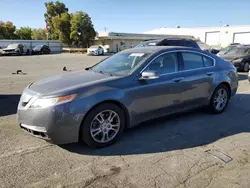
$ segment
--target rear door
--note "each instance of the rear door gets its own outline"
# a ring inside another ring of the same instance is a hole
[[[181,99],[181,104],[183,104],[185,108],[191,108],[205,104],[207,102],[213,87],[213,82],[215,74],[215,60],[210,57],[200,53],[192,51],[184,51],[180,54],[182,54],[182,75],[183,79]]]

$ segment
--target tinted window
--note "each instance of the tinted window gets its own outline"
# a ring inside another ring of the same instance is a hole
[[[169,53],[161,56],[152,61],[149,66],[148,66],[146,70],[149,70],[156,71],[160,74],[163,74],[177,72],[178,70],[178,63],[177,54],[175,53]]]
[[[193,53],[183,52],[182,55],[183,56],[184,70],[189,70],[196,69],[200,68],[213,66],[214,62],[212,61],[214,60],[208,57]]]
[[[213,59],[209,58],[210,57],[203,56],[204,67],[210,67],[214,65],[214,63]]]

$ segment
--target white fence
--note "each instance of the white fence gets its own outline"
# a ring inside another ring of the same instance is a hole
[[[12,44],[17,43],[22,44],[26,46],[31,49],[38,45],[45,45],[49,46],[50,49],[52,53],[61,53],[62,51],[62,45],[60,41],[58,40],[0,40],[0,47],[5,48],[10,44]]]

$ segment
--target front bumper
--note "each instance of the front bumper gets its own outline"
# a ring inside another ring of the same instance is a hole
[[[4,51],[3,50],[2,55],[16,55],[18,53],[15,51]]]
[[[24,91],[19,103],[17,113],[18,125],[24,130],[32,135],[46,140],[56,144],[64,144],[69,143],[78,142],[79,131],[83,115],[73,111],[74,109],[71,103],[66,103],[45,108],[29,108],[25,102],[23,102],[25,97],[23,95],[26,95]]]
[[[97,55],[99,54],[95,51],[89,51],[88,50],[87,55]]]

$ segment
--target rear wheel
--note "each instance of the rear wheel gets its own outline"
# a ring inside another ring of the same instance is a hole
[[[249,71],[249,67],[250,65],[247,61],[244,65],[243,70],[244,72],[248,72]]]
[[[230,97],[230,93],[228,87],[226,85],[222,84],[221,83],[215,90],[211,98],[209,107],[211,112],[217,114],[222,113],[226,108]]]
[[[106,103],[98,106],[91,110],[88,114],[82,125],[81,134],[81,139],[91,147],[96,148],[104,147],[113,144],[118,138],[123,131],[125,126],[125,116],[123,110],[118,106],[112,103]]]

